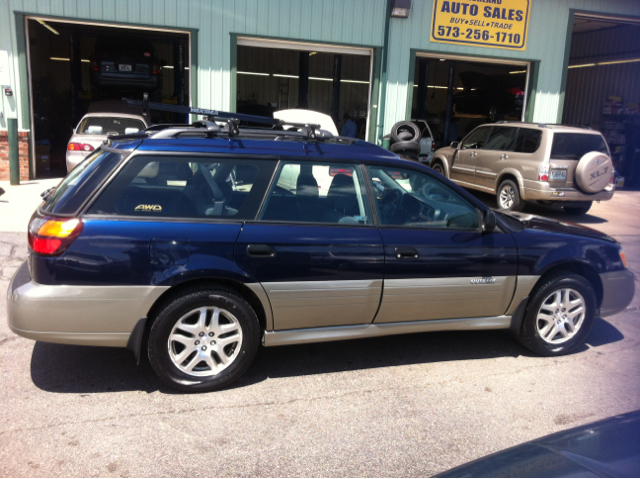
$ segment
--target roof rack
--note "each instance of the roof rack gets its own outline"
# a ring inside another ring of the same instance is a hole
[[[513,120],[504,120],[495,122],[495,124],[517,123],[520,124],[528,124],[535,125],[541,128],[546,128],[556,126],[565,127],[569,127],[582,129],[593,130],[590,126],[584,125],[561,124],[557,123],[544,123],[524,122]]]
[[[164,124],[154,125],[144,130],[154,138],[173,138],[181,136],[204,136],[209,137],[216,136],[237,137],[268,137],[273,138],[277,141],[286,138],[354,143],[356,139],[337,136],[320,129],[320,125],[308,123],[293,123],[271,118],[245,114],[225,112],[186,106],[149,102],[147,93],[143,93],[143,101],[123,98],[122,102],[126,106],[142,108],[145,118],[149,118],[149,110],[167,111],[176,113],[198,115],[204,116],[206,119],[187,124]],[[241,121],[263,124],[272,128],[240,128]],[[222,121],[226,122],[222,127],[214,121]],[[284,130],[285,125],[294,130]]]

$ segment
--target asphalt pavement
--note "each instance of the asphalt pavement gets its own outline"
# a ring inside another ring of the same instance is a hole
[[[246,375],[229,389],[205,394],[182,395],[164,386],[145,361],[137,367],[129,350],[81,347],[36,342],[13,335],[6,323],[6,296],[1,293],[0,304],[0,476],[54,476],[162,476],[429,476],[476,458],[543,435],[640,408],[640,293],[624,313],[596,321],[585,346],[571,355],[555,358],[539,358],[501,331],[431,333],[351,341],[262,349]],[[622,242],[634,273],[640,276],[640,192],[617,192],[612,201],[595,205],[587,216],[575,219],[550,208],[530,207],[529,212],[582,223],[608,233]],[[11,274],[27,253],[26,223],[39,199],[32,197],[49,185],[40,184],[9,188],[8,194],[0,198],[0,291],[6,291]]]

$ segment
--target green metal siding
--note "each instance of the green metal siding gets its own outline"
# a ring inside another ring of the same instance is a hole
[[[192,99],[202,106],[223,110],[233,108],[231,72],[232,67],[231,38],[233,34],[382,48],[384,41],[385,0],[106,0],[0,0],[0,48],[9,51],[21,129],[28,129],[28,114],[23,30],[19,23],[23,14],[132,26],[185,29],[192,31]],[[384,132],[396,121],[406,118],[411,50],[539,62],[535,96],[535,106],[531,116],[534,121],[558,121],[561,110],[563,66],[565,59],[566,35],[570,11],[604,13],[625,16],[640,16],[640,2],[636,0],[533,0],[526,51],[520,52],[498,49],[431,43],[429,37],[433,4],[431,0],[413,0],[409,19],[391,18]],[[6,118],[1,118],[0,129],[6,129]],[[374,93],[372,104],[379,105]]]

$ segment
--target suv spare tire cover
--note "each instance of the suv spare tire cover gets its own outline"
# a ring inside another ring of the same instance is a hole
[[[602,191],[608,184],[612,176],[613,168],[611,159],[605,154],[594,151],[583,155],[579,162],[575,172],[575,178],[578,185],[585,193],[596,193]]]

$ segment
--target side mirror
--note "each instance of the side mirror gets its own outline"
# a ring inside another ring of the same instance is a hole
[[[494,231],[496,227],[496,216],[494,211],[489,209],[485,212],[482,224],[482,233],[490,233]]]
[[[452,142],[450,145],[450,147],[454,149],[458,149],[459,143],[460,142]]]

